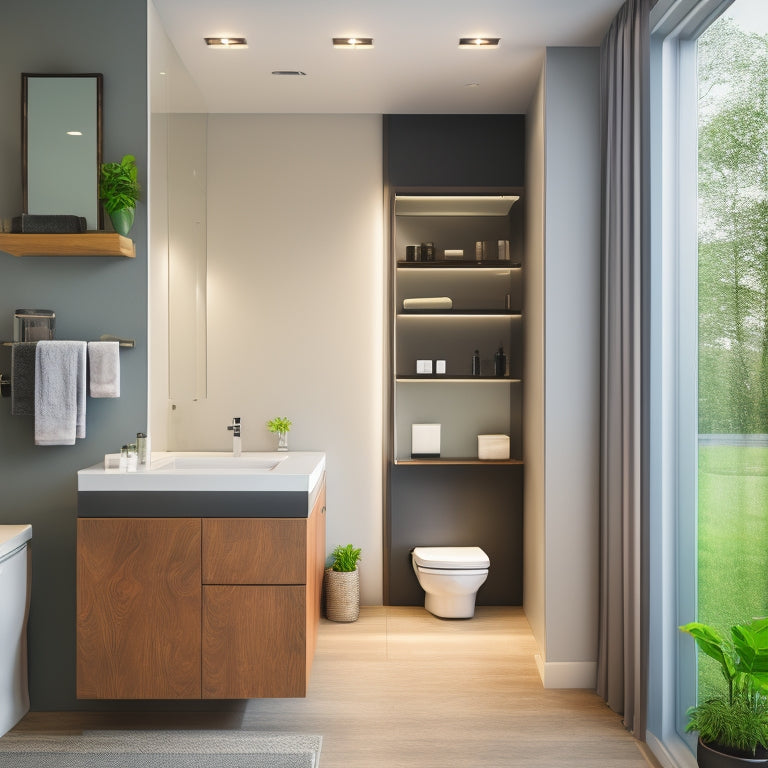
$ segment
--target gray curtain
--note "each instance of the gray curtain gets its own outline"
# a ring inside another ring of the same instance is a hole
[[[600,619],[597,690],[611,708],[623,715],[625,725],[637,738],[645,739],[647,659],[647,516],[644,511],[645,432],[644,388],[645,294],[643,285],[648,266],[648,220],[649,0],[628,0],[616,16],[601,48],[601,112],[603,165],[601,439],[600,526],[601,534]]]

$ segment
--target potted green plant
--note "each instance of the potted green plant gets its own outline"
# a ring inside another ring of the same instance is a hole
[[[134,155],[124,155],[119,162],[102,163],[100,170],[99,198],[102,202],[116,232],[127,236],[134,222],[135,206],[141,195],[141,190],[138,180],[138,174]]]
[[[679,627],[694,638],[700,650],[718,662],[727,687],[723,693],[707,700],[688,710],[689,721],[685,730],[699,732],[697,759],[700,768],[732,768],[749,765],[768,765],[768,647],[768,617],[731,627],[731,640],[727,641],[711,626],[695,622]]]
[[[343,546],[338,544],[331,553],[332,562],[330,567],[326,569],[325,574],[326,615],[329,620],[340,622],[355,622],[359,616],[359,571],[357,563],[361,556],[361,550],[350,544]]]
[[[288,443],[287,436],[292,424],[291,420],[286,417],[276,417],[266,423],[267,428],[270,432],[278,434],[278,451],[288,451]]]

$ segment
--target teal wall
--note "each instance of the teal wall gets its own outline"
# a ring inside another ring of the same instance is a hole
[[[11,339],[13,310],[21,307],[50,308],[57,313],[57,338],[94,339],[104,332],[136,339],[136,349],[121,351],[121,398],[87,401],[87,437],[73,446],[35,447],[32,417],[10,417],[10,399],[0,400],[0,523],[31,523],[33,527],[32,605],[29,630],[31,699],[33,710],[89,708],[75,699],[75,581],[76,471],[98,461],[147,426],[147,206],[140,202],[132,235],[136,245],[136,259],[79,257],[16,258],[0,252],[0,339]],[[111,162],[126,153],[135,154],[143,183],[147,177],[147,0],[68,0],[3,0],[0,27],[0,199],[0,220],[22,212],[20,88],[21,73],[104,73],[104,159]],[[10,374],[10,351],[0,349],[0,372]]]

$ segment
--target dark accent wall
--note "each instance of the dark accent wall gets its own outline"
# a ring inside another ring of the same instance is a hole
[[[47,308],[55,310],[57,338],[89,340],[107,332],[137,340],[135,349],[121,351],[121,395],[119,399],[87,399],[87,437],[73,446],[35,447],[32,417],[10,417],[10,399],[0,399],[0,524],[31,523],[33,527],[32,562],[32,597],[29,634],[31,700],[34,711],[87,708],[75,698],[75,589],[76,471],[95,463],[147,426],[147,206],[140,202],[131,236],[136,245],[136,258],[64,257],[16,258],[0,251],[0,339],[12,339],[12,314],[17,307]],[[147,0],[123,0],[119,3],[100,0],[3,0],[0,27],[0,205],[0,218],[7,219],[22,211],[20,90],[22,73],[104,73],[104,161],[118,160],[127,152],[135,155],[145,189],[147,177]],[[0,371],[10,374],[10,350],[0,347]]]
[[[480,546],[491,561],[488,578],[476,597],[478,605],[522,605],[522,535],[523,531],[522,500],[523,466],[459,466],[393,467],[391,509],[391,554],[390,605],[418,605],[424,603],[424,595],[412,567],[410,553],[414,546]]]
[[[525,182],[524,150],[525,146],[525,115],[385,115],[384,119],[385,175],[390,187],[429,187],[434,186],[457,187],[523,187]]]
[[[389,460],[385,533],[385,562],[384,599],[386,604],[401,605],[423,604],[424,596],[412,568],[409,551],[416,546],[481,546],[491,559],[488,579],[477,595],[479,605],[520,605],[523,599],[523,466],[396,466]],[[442,187],[453,194],[460,189],[524,188],[525,178],[525,115],[388,115],[384,117],[384,182],[391,194],[406,188],[437,190]],[[515,208],[517,246],[523,252],[522,200]],[[519,447],[520,435],[512,435],[512,445]]]

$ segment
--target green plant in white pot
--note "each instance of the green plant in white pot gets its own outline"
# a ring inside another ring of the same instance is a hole
[[[689,721],[685,730],[699,732],[697,763],[702,768],[733,768],[750,765],[768,765],[768,617],[731,627],[731,640],[727,641],[711,626],[695,622],[684,625],[679,628],[693,637],[701,651],[718,662],[726,685],[726,690],[688,710]]]
[[[116,232],[122,235],[127,236],[134,222],[136,202],[141,198],[141,188],[138,182],[138,174],[134,155],[124,155],[119,162],[102,163],[100,170],[99,196]]]
[[[361,556],[361,550],[350,544],[336,546],[331,554],[332,560],[331,566],[325,570],[325,583],[326,615],[329,620],[340,622],[355,622],[359,616],[359,570],[357,564]]]
[[[288,441],[287,437],[292,425],[291,420],[286,417],[276,417],[266,423],[267,428],[269,431],[278,435],[278,451],[288,451]]]

